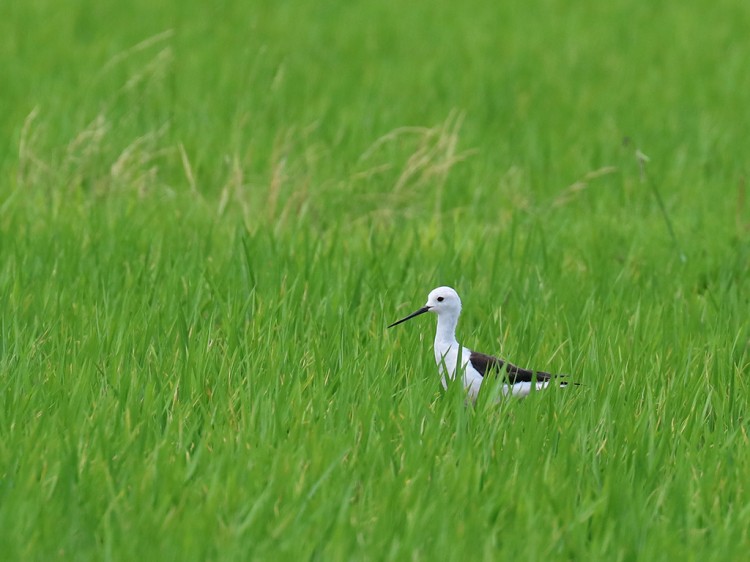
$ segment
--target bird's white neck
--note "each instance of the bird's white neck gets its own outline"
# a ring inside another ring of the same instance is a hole
[[[458,314],[440,314],[438,317],[435,341],[435,345],[441,347],[454,346],[452,345],[458,346],[456,339],[455,333],[458,320]]]

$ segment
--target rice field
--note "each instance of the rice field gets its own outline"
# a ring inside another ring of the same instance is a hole
[[[732,1],[596,2],[384,1],[58,2],[35,0],[0,5],[0,371],[0,552],[5,560],[744,560],[750,547],[750,324],[750,203],[747,195],[750,118],[750,5]],[[458,386],[442,391],[433,358],[434,317],[424,316],[389,331],[384,327],[423,305],[429,289],[454,286],[464,301],[458,337],[463,344],[537,369],[568,373],[581,385],[495,403],[487,393],[470,407]]]

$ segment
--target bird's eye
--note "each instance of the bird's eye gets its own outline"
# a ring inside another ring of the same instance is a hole
[[[440,296],[442,297],[438,297],[437,300],[439,302],[443,302],[444,298],[445,297]]]

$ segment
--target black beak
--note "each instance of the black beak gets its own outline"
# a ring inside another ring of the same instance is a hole
[[[404,318],[391,324],[386,328],[390,328],[406,321],[417,316],[425,313],[430,310],[430,306],[425,306]]]

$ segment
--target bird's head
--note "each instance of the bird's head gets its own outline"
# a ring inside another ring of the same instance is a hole
[[[404,318],[388,326],[389,328],[395,326],[419,315],[429,312],[435,313],[439,315],[446,314],[457,318],[461,310],[461,301],[456,291],[450,287],[444,286],[435,289],[430,292],[428,296],[427,303],[421,308]]]
[[[432,290],[429,294],[425,305],[430,311],[439,315],[443,313],[450,313],[457,316],[461,310],[461,301],[459,296],[455,290],[451,287],[443,286]]]

